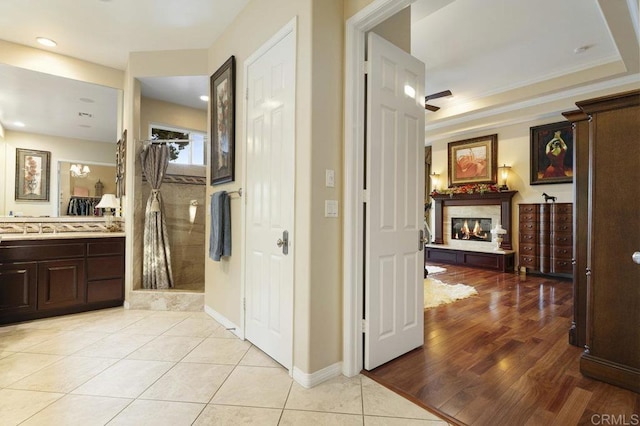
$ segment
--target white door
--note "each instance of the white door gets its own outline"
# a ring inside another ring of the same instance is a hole
[[[369,199],[365,208],[366,220],[365,239],[365,318],[366,322],[364,356],[364,368],[370,370],[422,345],[424,340],[423,273],[424,262],[420,239],[423,221],[424,171],[424,94],[425,68],[423,63],[375,34],[370,33],[368,40],[367,123],[366,182]]]
[[[249,58],[245,67],[248,91],[247,108],[246,216],[245,289],[245,334],[247,339],[289,370],[292,366],[293,279],[294,197],[294,131],[295,107],[295,34],[290,31],[266,51],[257,53],[253,59]]]

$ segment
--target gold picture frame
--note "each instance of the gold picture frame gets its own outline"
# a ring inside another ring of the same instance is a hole
[[[448,185],[451,187],[472,184],[496,184],[497,180],[497,134],[485,136],[448,143]]]

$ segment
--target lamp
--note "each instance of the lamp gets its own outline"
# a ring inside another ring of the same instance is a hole
[[[429,175],[429,176],[431,180],[432,188],[433,191],[438,191],[439,179],[440,174],[434,172]]]
[[[112,209],[116,209],[119,208],[119,203],[117,199],[114,194],[104,194],[101,199],[96,208],[100,208],[105,209],[105,225],[108,231],[119,231],[119,225],[114,225],[113,220],[113,214]]]
[[[83,178],[87,177],[90,172],[90,169],[88,165],[74,164],[73,163],[70,167],[70,171],[72,176],[76,178]]]
[[[507,185],[507,181],[511,167],[512,166],[506,166],[506,164],[503,164],[503,166],[498,167],[499,173],[500,175],[501,185],[499,188],[500,191],[508,191],[509,189]]]
[[[490,231],[496,244],[495,248],[494,249],[495,251],[500,250],[502,241],[503,241],[503,237],[502,236],[508,232],[501,226],[500,222],[498,222],[495,227],[495,228]]]

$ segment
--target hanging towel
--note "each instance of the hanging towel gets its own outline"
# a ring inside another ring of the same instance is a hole
[[[230,203],[230,198],[226,191],[219,191],[211,195],[211,218],[210,247],[209,254],[211,259],[215,261],[220,261],[221,256],[231,256],[231,226]]]

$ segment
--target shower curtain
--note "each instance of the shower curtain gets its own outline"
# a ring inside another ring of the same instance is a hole
[[[145,213],[143,274],[143,289],[165,289],[174,287],[172,272],[170,247],[164,213],[164,208],[160,189],[169,161],[169,147],[165,144],[150,144],[143,149],[140,156],[144,174],[151,187],[151,193],[147,201]]]

